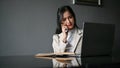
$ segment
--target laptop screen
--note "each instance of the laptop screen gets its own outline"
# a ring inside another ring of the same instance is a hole
[[[90,56],[102,56],[111,55],[112,53],[112,47],[114,44],[114,35],[115,25],[113,24],[108,24],[94,23],[84,23],[83,36],[82,48],[82,52],[81,56],[83,57]]]

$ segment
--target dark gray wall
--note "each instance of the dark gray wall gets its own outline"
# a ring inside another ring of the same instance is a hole
[[[15,55],[33,55],[37,53],[50,52],[52,52],[52,35],[54,34],[56,26],[56,16],[57,8],[63,5],[70,5],[73,9],[75,12],[77,20],[77,23],[80,28],[82,28],[82,26],[83,22],[87,21],[87,22],[106,23],[113,23],[117,25],[115,37],[115,41],[114,50],[115,55],[117,55],[117,52],[120,52],[120,41],[120,24],[119,20],[120,16],[119,12],[120,12],[119,6],[120,1],[118,0],[105,0],[103,1],[104,6],[102,8],[98,7],[90,6],[78,5],[74,5],[72,4],[72,0],[0,0],[0,56]]]

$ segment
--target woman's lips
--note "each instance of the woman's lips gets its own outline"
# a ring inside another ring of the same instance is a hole
[[[68,25],[66,26],[72,26],[72,24]]]

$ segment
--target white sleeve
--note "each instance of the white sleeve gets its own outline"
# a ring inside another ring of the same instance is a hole
[[[53,40],[52,44],[54,52],[55,53],[60,53],[65,51],[66,45],[69,43],[64,43],[58,35],[56,34],[57,35],[53,35]]]

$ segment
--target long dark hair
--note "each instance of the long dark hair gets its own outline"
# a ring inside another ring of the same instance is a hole
[[[69,11],[72,15],[74,18],[74,27],[77,27],[76,23],[76,19],[75,14],[72,9],[71,7],[66,5],[67,6],[63,6],[59,8],[58,7],[57,16],[57,26],[55,34],[60,34],[62,31],[61,25],[61,21],[63,17],[63,15],[65,11]]]

